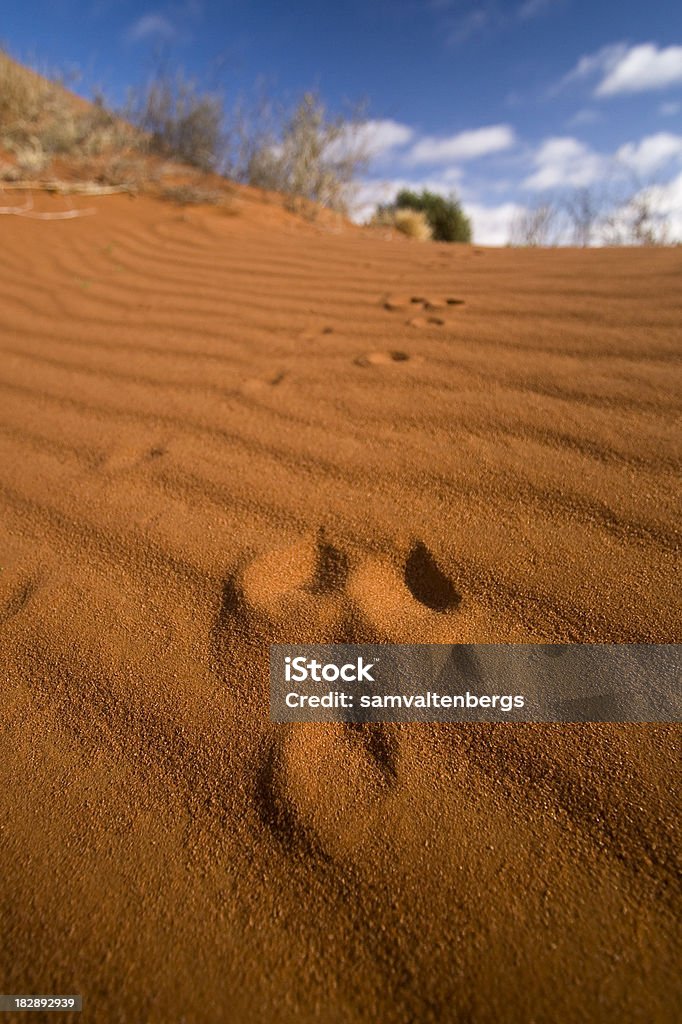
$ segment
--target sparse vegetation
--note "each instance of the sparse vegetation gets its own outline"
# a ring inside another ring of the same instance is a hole
[[[630,181],[628,190],[626,181],[608,181],[592,187],[583,187],[548,197],[534,206],[521,211],[511,225],[509,245],[517,246],[542,247],[571,244],[582,247],[595,245],[618,246],[650,246],[670,244],[668,223],[657,207],[657,186],[651,185],[645,186],[635,179]]]
[[[423,213],[430,227],[433,239],[438,241],[467,243],[471,241],[471,224],[454,195],[448,198],[427,190],[418,193],[410,190],[401,190],[393,203],[379,208],[380,212],[388,213],[392,211],[407,210]]]
[[[604,216],[602,223],[602,238],[605,244],[613,246],[631,245],[642,246],[668,245],[671,241],[667,223],[656,210],[655,194],[656,190],[654,186],[643,187],[638,182],[633,193],[619,203]]]
[[[4,178],[33,176],[43,173],[50,165],[54,157],[63,154],[82,159],[131,145],[134,140],[133,128],[106,109],[100,98],[88,105],[81,104],[58,82],[49,80],[15,62],[7,53],[0,51],[0,142],[7,153],[14,157],[13,170],[5,169]]]
[[[432,237],[431,227],[424,212],[410,209],[391,209],[385,208],[376,214],[372,221],[372,225],[392,228],[409,237],[419,241],[429,241]]]
[[[330,116],[317,94],[307,92],[289,115],[263,99],[247,113],[245,104],[238,104],[227,114],[220,95],[204,92],[181,72],[170,74],[161,68],[142,88],[131,90],[124,110],[118,115],[109,110],[101,98],[86,106],[57,83],[39,76],[0,52],[0,143],[10,159],[0,166],[0,174],[5,180],[34,178],[45,173],[55,156],[63,155],[101,184],[143,184],[148,176],[141,165],[148,155],[161,156],[204,171],[215,171],[239,181],[284,194],[290,207],[313,216],[319,205],[345,212],[354,180],[366,162],[360,133],[355,130],[358,119]],[[197,202],[197,191],[182,189],[174,191],[175,201]],[[93,157],[101,157],[94,166]]]
[[[330,115],[317,93],[308,93],[288,112],[258,92],[254,101],[237,103],[227,112],[220,95],[203,91],[181,72],[170,74],[161,68],[143,87],[131,92],[125,110],[118,115],[98,96],[89,105],[72,94],[59,81],[44,77],[19,64],[0,48],[0,182],[36,181],[64,171],[55,158],[68,158],[68,175],[100,185],[139,189],[160,180],[163,159],[282,194],[289,208],[313,217],[321,206],[346,213],[357,181],[368,161],[368,136],[359,110],[350,116]],[[573,245],[662,245],[671,243],[663,186],[628,180],[628,168],[614,165],[613,175],[601,185],[560,191],[521,211],[511,226],[510,244],[526,246]],[[451,242],[471,242],[471,224],[457,199],[428,191],[402,190],[392,203],[378,207],[373,222],[388,225],[412,238]],[[160,191],[175,202],[214,202],[215,189],[175,184]]]
[[[39,121],[52,90],[48,82],[17,63],[5,52],[0,49],[0,124],[2,128],[3,138],[15,132],[25,131],[27,127]]]
[[[219,205],[224,199],[223,193],[217,190],[204,188],[197,185],[185,184],[165,186],[160,191],[161,198],[182,205],[198,205],[202,204]]]
[[[162,72],[148,82],[142,90],[130,92],[124,115],[140,132],[139,145],[146,144],[151,152],[176,159],[205,171],[218,170],[222,158],[224,108],[219,96],[201,92],[193,81],[186,79],[181,71],[174,76]]]
[[[311,214],[318,204],[340,212],[346,212],[353,184],[366,162],[367,155],[359,132],[353,130],[358,122],[341,116],[330,117],[319,97],[313,93],[306,93],[290,116],[286,118],[280,132],[263,138],[250,156],[245,172],[245,180],[252,185],[288,195],[292,207]]]
[[[552,202],[546,201],[535,206],[519,212],[511,225],[510,244],[514,246],[545,247],[556,245],[560,237],[559,210]]]
[[[598,195],[596,191],[588,187],[579,187],[564,198],[563,205],[570,224],[572,244],[583,248],[591,246],[601,222],[604,201],[603,196]]]

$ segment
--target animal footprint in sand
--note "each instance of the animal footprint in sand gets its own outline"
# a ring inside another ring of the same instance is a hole
[[[442,326],[446,323],[442,316],[433,315],[464,304],[464,300],[453,297],[436,297],[420,295],[415,295],[410,297],[400,296],[388,296],[384,298],[383,303],[384,308],[390,311],[405,311],[415,307],[421,308],[426,315],[420,315],[410,318],[406,321],[409,326],[424,327],[431,325]]]
[[[410,318],[406,322],[409,326],[421,328],[422,327],[426,327],[430,325],[441,326],[445,326],[445,321],[441,317],[433,316],[425,317],[424,316]]]
[[[333,723],[329,724],[295,724],[288,726],[284,737],[271,747],[261,779],[258,795],[261,814],[277,838],[288,846],[297,842],[331,857],[344,857],[356,851],[372,836],[385,804],[398,783],[399,751],[396,733],[384,724]]]
[[[241,600],[250,613],[266,620],[269,641],[326,643],[358,640],[452,642],[456,632],[453,617],[461,597],[424,542],[414,542],[400,570],[375,558],[364,559],[352,571],[350,558],[320,536],[263,554],[248,565],[241,578]],[[292,724],[276,739],[265,758],[256,795],[261,816],[279,840],[288,845],[298,843],[333,857],[349,856],[369,839],[384,806],[398,782],[399,752],[396,727],[377,723]]]
[[[316,538],[305,538],[291,545],[266,552],[254,559],[243,571],[239,584],[241,602],[248,614],[267,620],[269,632],[285,633],[287,642],[333,642],[352,642],[361,638],[367,642],[409,642],[418,637],[424,642],[455,642],[461,596],[450,577],[423,541],[415,540],[399,568],[389,561],[372,556],[359,560],[353,568],[350,557],[319,534]]]
[[[389,366],[398,363],[404,363],[410,361],[411,358],[409,354],[401,350],[389,350],[385,351],[375,351],[359,357],[354,360],[355,364],[362,367],[375,366]]]
[[[347,578],[348,566],[346,556],[319,536],[316,540],[306,539],[287,547],[264,553],[247,567],[241,578],[241,590],[246,609],[268,620],[272,629],[289,640],[327,642],[339,628],[343,613],[343,588]]]
[[[401,569],[377,558],[365,561],[349,576],[348,591],[362,624],[362,630],[377,640],[403,643],[415,642],[415,638],[424,643],[457,643],[458,623],[457,611],[461,601],[461,595],[423,542],[418,541],[412,546]]]

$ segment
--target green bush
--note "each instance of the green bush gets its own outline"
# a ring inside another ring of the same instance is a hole
[[[449,199],[425,189],[420,193],[403,189],[397,196],[394,205],[395,209],[410,209],[424,213],[430,225],[433,239],[437,241],[469,243],[472,236],[470,220],[463,211],[458,201],[452,197]]]

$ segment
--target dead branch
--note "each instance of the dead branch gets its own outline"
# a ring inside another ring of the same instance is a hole
[[[30,212],[17,214],[30,219],[49,220],[62,220],[78,218],[79,217],[92,215],[97,212],[95,208],[86,208],[84,209],[75,209],[64,211],[50,213]]]

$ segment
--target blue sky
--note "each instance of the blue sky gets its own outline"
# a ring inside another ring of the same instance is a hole
[[[502,244],[517,210],[576,187],[601,188],[604,182],[653,186],[661,210],[673,221],[675,234],[682,238],[682,4],[668,0],[516,0],[476,3],[457,0],[338,0],[334,3],[179,0],[146,4],[121,0],[44,0],[16,4],[4,21],[3,40],[16,57],[56,69],[80,68],[82,93],[100,85],[113,100],[121,100],[127,85],[141,82],[150,71],[154,50],[163,44],[185,71],[212,87],[219,84],[229,98],[265,79],[269,90],[286,100],[316,86],[332,109],[362,98],[369,103],[367,135],[376,153],[358,203],[362,212],[404,184],[456,191],[473,218],[477,241]]]

